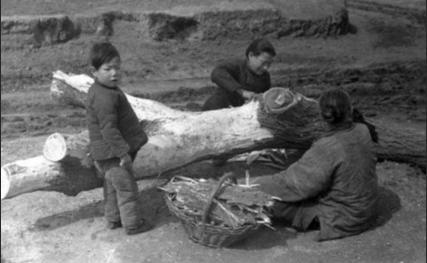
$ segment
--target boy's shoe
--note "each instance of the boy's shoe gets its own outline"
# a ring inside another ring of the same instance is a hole
[[[119,221],[115,222],[107,222],[107,223],[106,227],[111,230],[116,229],[122,227],[122,223]]]
[[[149,223],[149,222],[145,220],[141,220],[140,222],[141,222],[140,224],[134,227],[129,227],[125,228],[125,231],[127,235],[132,235],[145,232],[152,229],[153,227],[153,225]]]

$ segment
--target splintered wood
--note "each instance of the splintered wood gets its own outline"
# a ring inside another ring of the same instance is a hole
[[[272,206],[274,201],[273,197],[253,187],[248,187],[226,181],[220,191],[213,200],[209,214],[207,223],[217,225],[224,225],[233,228],[237,228],[246,224],[263,224],[269,226],[271,222],[266,208]],[[212,193],[218,185],[218,181],[211,179],[194,179],[185,177],[177,176],[164,186],[159,188],[167,193],[168,197],[173,203],[187,214],[202,220],[204,212],[209,203]]]

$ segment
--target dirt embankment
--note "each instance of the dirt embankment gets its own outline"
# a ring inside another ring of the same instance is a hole
[[[98,2],[67,3],[67,13],[57,16],[58,5],[51,5],[43,1],[29,9],[19,9],[20,5],[5,2],[2,6],[2,79],[2,136],[39,134],[48,133],[56,129],[81,129],[84,125],[84,113],[79,109],[56,105],[49,100],[48,90],[52,71],[59,69],[75,73],[88,73],[86,57],[88,47],[95,38],[96,32],[109,37],[119,48],[123,56],[124,89],[134,95],[152,98],[182,109],[198,110],[202,101],[213,91],[213,84],[209,82],[209,73],[214,64],[230,56],[241,56],[249,40],[256,36],[266,35],[272,40],[278,52],[272,71],[273,85],[290,87],[312,96],[329,86],[343,86],[354,95],[355,101],[372,116],[388,112],[390,108],[399,113],[409,114],[412,120],[425,122],[425,85],[425,58],[420,57],[425,46],[425,32],[418,22],[406,18],[400,6],[356,1],[348,1],[350,20],[334,18],[344,6],[344,1],[332,1],[325,7],[319,8],[308,4],[294,7],[294,18],[290,17],[290,7],[273,1],[228,4],[224,2],[214,9],[207,1],[197,5],[190,1],[186,7],[168,3],[168,11],[149,1],[140,2],[145,5],[137,8],[138,2],[126,1],[124,11],[114,11],[113,0],[110,7],[96,8]],[[335,24],[355,31],[335,31],[326,28],[327,35],[317,34],[314,27]],[[404,13],[416,15],[419,10],[407,7]],[[281,35],[280,31],[289,26],[288,35]],[[11,12],[21,13],[26,16],[11,16]],[[303,20],[306,25],[290,26]],[[375,9],[376,5],[383,7]]]
[[[79,38],[81,34],[96,34],[100,37],[109,38],[114,34],[115,26],[120,23],[130,23],[137,24],[137,30],[134,31],[139,37],[158,41],[175,39],[176,40],[211,40],[219,38],[237,39],[246,38],[262,35],[268,35],[280,37],[291,35],[298,36],[332,36],[346,34],[351,30],[347,10],[341,5],[336,4],[334,9],[327,14],[321,15],[307,15],[303,17],[297,13],[290,17],[286,17],[279,6],[263,1],[246,5],[242,3],[230,4],[223,1],[214,6],[176,6],[170,9],[149,11],[139,8],[135,11],[98,11],[93,14],[85,12],[75,15],[62,15],[1,16],[1,35],[8,37],[12,35],[17,39],[21,38],[21,45],[30,45],[36,47],[61,43]]]

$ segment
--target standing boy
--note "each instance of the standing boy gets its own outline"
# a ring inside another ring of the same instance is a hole
[[[90,153],[104,176],[105,217],[107,221],[107,228],[114,229],[123,225],[128,236],[149,230],[152,226],[142,218],[138,205],[138,187],[133,174],[132,164],[137,152],[147,141],[147,137],[125,95],[118,86],[120,79],[120,56],[118,51],[110,42],[95,43],[90,51],[90,63],[95,81],[88,91],[87,106],[87,116],[90,144]]]

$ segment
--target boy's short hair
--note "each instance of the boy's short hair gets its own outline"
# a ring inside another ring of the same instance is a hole
[[[98,42],[93,45],[90,51],[89,58],[90,65],[94,67],[97,71],[100,68],[102,64],[110,62],[113,59],[117,57],[120,58],[120,55],[117,49],[109,42]]]
[[[247,58],[250,52],[251,53],[256,56],[260,55],[261,53],[265,52],[271,55],[271,56],[275,56],[276,54],[276,52],[271,42],[263,38],[261,38],[253,40],[246,50],[245,54]]]

